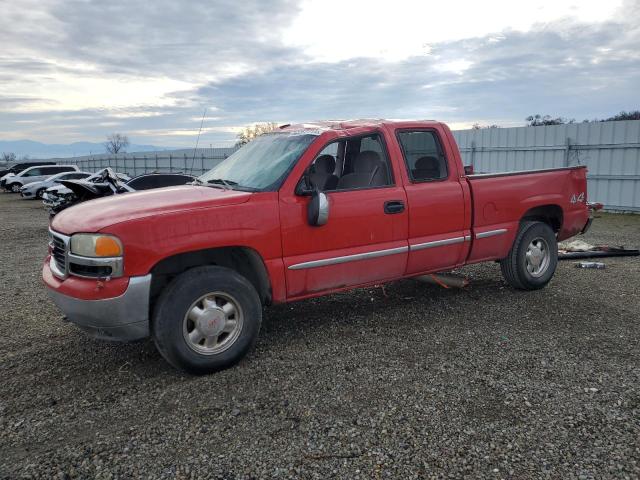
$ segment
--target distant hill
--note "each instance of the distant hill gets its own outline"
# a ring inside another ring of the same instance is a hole
[[[0,153],[5,152],[11,152],[15,153],[18,159],[27,156],[38,159],[55,158],[62,158],[85,155],[106,153],[103,143],[81,142],[76,142],[69,144],[46,144],[39,142],[30,140],[4,141],[0,140]],[[132,144],[127,147],[127,151],[134,152],[171,150],[174,148],[166,147],[159,147],[151,145],[144,145]]]

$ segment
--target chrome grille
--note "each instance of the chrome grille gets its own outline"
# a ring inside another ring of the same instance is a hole
[[[65,240],[65,238],[51,231],[50,230],[51,242],[51,255],[57,266],[59,272],[66,276],[67,273],[67,243]]]

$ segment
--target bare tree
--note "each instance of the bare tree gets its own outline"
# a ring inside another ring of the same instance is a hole
[[[265,133],[271,132],[276,130],[279,128],[277,123],[271,122],[256,124],[252,126],[245,127],[242,131],[237,134],[237,139],[236,146],[241,146],[246,144],[253,140],[257,137]]]
[[[15,162],[16,161],[16,157],[15,153],[9,152],[3,152],[0,158],[1,162],[6,164]]]
[[[107,152],[112,154],[116,154],[120,152],[124,152],[125,150],[130,144],[129,140],[127,136],[119,133],[114,133],[107,136],[107,140],[104,144],[105,148]]]

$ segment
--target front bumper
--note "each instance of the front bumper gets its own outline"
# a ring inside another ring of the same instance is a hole
[[[49,296],[62,312],[66,315],[67,319],[95,338],[114,341],[132,341],[148,337],[150,332],[149,325],[149,300],[152,274],[144,276],[131,277],[127,288],[123,294],[117,297],[97,300],[87,300],[66,295],[47,285]],[[47,264],[44,268],[49,268]]]

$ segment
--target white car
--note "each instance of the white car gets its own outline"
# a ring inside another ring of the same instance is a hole
[[[26,199],[41,199],[46,189],[59,184],[58,182],[62,180],[77,180],[89,178],[92,174],[88,172],[77,172],[73,171],[71,172],[65,172],[54,175],[42,181],[33,182],[25,185],[20,189],[21,196]]]
[[[66,172],[79,171],[79,168],[75,165],[48,165],[44,166],[40,165],[35,165],[37,166],[30,167],[13,176],[5,176],[0,182],[0,184],[7,190],[17,194],[24,185],[35,182],[44,180],[55,174]]]

